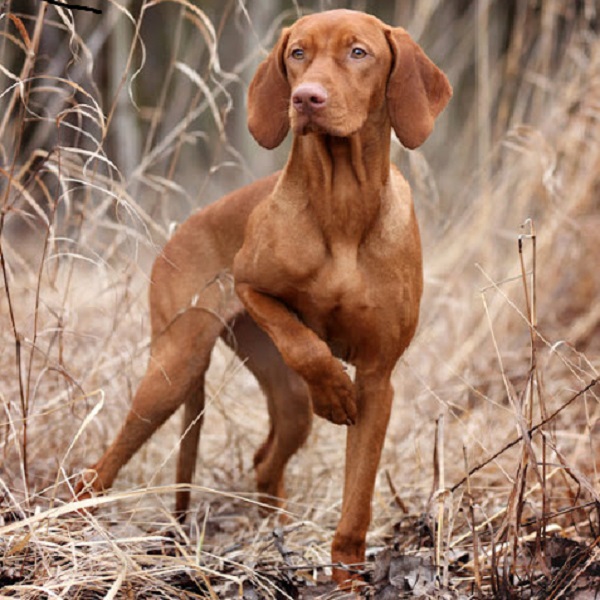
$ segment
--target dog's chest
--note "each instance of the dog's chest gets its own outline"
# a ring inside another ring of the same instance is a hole
[[[361,261],[356,248],[340,247],[333,250],[319,269],[286,299],[301,319],[323,339],[329,343],[337,354],[343,357],[352,354],[352,347],[361,343],[359,332],[363,330],[366,323],[372,320],[374,314],[377,310],[378,299],[372,291],[379,286],[374,286],[364,265]]]

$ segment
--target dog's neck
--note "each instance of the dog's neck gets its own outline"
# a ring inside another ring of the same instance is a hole
[[[312,133],[294,136],[291,152],[285,170],[286,184],[291,184],[319,222],[324,233],[330,237],[359,241],[374,224],[380,211],[383,191],[389,179],[390,167],[390,143],[391,127],[386,118],[380,126],[370,120],[358,131],[347,137],[337,137],[320,133]]]

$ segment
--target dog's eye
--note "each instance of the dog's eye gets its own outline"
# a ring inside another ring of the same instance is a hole
[[[352,48],[351,53],[352,58],[361,59],[366,57],[367,53],[363,48],[359,47],[356,47]]]
[[[304,50],[300,48],[295,48],[297,49],[292,50],[290,54],[293,59],[297,60],[301,60],[303,59],[305,55]]]

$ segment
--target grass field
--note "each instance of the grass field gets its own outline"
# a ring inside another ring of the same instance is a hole
[[[345,430],[317,419],[308,443],[288,466],[289,523],[281,529],[275,515],[264,518],[256,507],[251,457],[267,430],[266,410],[258,386],[225,347],[216,347],[208,382],[209,392],[190,525],[182,528],[171,518],[175,458],[179,440],[179,418],[170,420],[124,469],[111,493],[80,504],[94,513],[72,513],[71,490],[82,470],[100,456],[124,416],[148,359],[149,323],[146,297],[150,265],[178,221],[223,193],[284,163],[287,148],[270,153],[255,146],[245,130],[244,92],[263,48],[270,48],[280,27],[304,9],[375,6],[368,2],[291,2],[286,11],[250,3],[130,2],[103,0],[101,16],[40,3],[4,2],[0,16],[0,597],[30,598],[341,598],[327,583],[329,547],[340,512]],[[395,404],[379,475],[368,543],[372,584],[362,592],[373,598],[594,598],[600,576],[599,375],[600,365],[600,49],[597,4],[591,1],[541,0],[520,3],[422,0],[381,6],[379,16],[406,26],[452,80],[456,95],[425,147],[409,153],[395,143],[393,156],[413,185],[425,251],[425,293],[418,336],[395,370]]]

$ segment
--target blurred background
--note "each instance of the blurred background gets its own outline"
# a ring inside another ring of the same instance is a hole
[[[283,166],[290,140],[273,152],[259,148],[246,130],[245,93],[254,71],[285,25],[306,13],[342,7],[370,12],[391,25],[405,27],[449,78],[455,95],[424,147],[409,153],[394,140],[392,156],[412,185],[424,242],[426,287],[418,335],[396,372],[397,397],[384,458],[374,523],[384,528],[393,519],[388,481],[413,513],[425,510],[435,490],[454,486],[470,467],[484,461],[522,430],[558,410],[597,377],[600,366],[600,198],[600,2],[596,0],[328,0],[313,1],[203,0],[77,0],[102,14],[58,7],[39,0],[4,0],[0,4],[0,408],[0,477],[8,507],[17,513],[68,495],[67,482],[101,453],[124,414],[146,364],[149,332],[146,297],[150,264],[179,221],[229,191]],[[529,490],[528,518],[599,499],[598,392],[591,388],[556,416],[526,451],[519,444],[473,476],[473,493],[487,515],[508,504],[517,481]],[[217,349],[211,370],[209,416],[216,424],[203,436],[198,480],[219,489],[252,490],[251,455],[267,427],[260,392],[224,348]],[[340,471],[335,457],[343,456],[343,430],[318,422],[308,446],[290,466],[291,505],[306,519],[324,510],[333,527],[339,510]],[[177,426],[168,425],[136,458],[118,482],[122,489],[173,481],[172,456],[179,442]],[[559,525],[565,530],[590,519],[575,509]],[[446,451],[443,477],[433,458],[436,439]],[[459,508],[463,497],[453,496],[448,502]],[[435,422],[443,417],[443,435]]]

